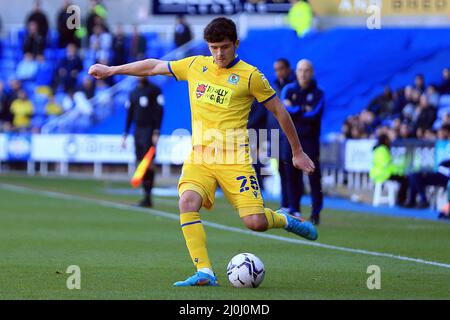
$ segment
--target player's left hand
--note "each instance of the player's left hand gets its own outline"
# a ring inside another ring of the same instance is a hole
[[[313,173],[315,169],[315,166],[312,160],[302,151],[295,154],[294,154],[292,159],[294,167],[305,172],[309,174]]]

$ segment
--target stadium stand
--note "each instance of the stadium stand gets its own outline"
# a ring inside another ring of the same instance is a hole
[[[321,86],[327,94],[327,107],[323,120],[323,137],[332,137],[341,130],[341,126],[350,115],[357,115],[388,86],[395,91],[411,84],[416,74],[423,73],[427,84],[440,85],[442,69],[447,66],[447,58],[450,53],[450,46],[446,40],[449,35],[448,29],[384,29],[373,32],[365,29],[351,28],[339,28],[323,32],[310,34],[300,40],[291,29],[278,28],[250,30],[246,39],[243,40],[239,50],[240,55],[251,63],[258,65],[263,72],[271,78],[273,57],[287,57],[292,63],[302,58],[308,58],[314,61],[316,68],[316,76],[321,79]],[[58,34],[51,29],[49,39],[45,54],[45,60],[37,63],[37,70],[31,78],[23,82],[23,86],[32,99],[36,90],[51,83],[55,65],[65,56],[65,50],[58,47]],[[177,83],[173,80],[167,81],[157,78],[157,82],[165,81],[163,89],[168,108],[176,108],[181,117],[173,118],[165,117],[162,129],[162,134],[168,134],[177,128],[190,128],[190,121],[187,94],[183,84]],[[90,125],[77,131],[93,133],[101,132],[120,133],[123,128],[119,125],[125,113],[124,99],[133,84],[129,83],[113,94],[111,103],[113,112],[106,112]],[[16,71],[23,58],[21,44],[26,36],[26,30],[20,30],[15,34],[10,33],[7,39],[2,39],[0,62],[3,71],[0,77],[6,83],[17,75]],[[147,44],[146,57],[162,57],[173,49],[173,43],[159,39],[157,33],[149,32],[144,34]],[[85,49],[82,69],[77,80],[78,87],[86,76],[87,68],[96,60],[91,51]],[[448,110],[450,98],[443,95],[437,107],[441,110]],[[191,52],[205,53],[204,45],[199,41]],[[61,104],[64,93],[61,89],[56,92],[56,101]],[[98,110],[96,103],[104,90],[98,90],[93,102],[94,109]],[[45,122],[41,119],[32,122],[40,129]],[[445,115],[444,111],[440,111],[438,115],[441,120]],[[114,82],[120,82],[124,77],[117,77]]]

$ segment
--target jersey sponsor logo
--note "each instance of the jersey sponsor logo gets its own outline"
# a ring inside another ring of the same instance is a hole
[[[231,99],[232,94],[232,90],[228,88],[217,85],[213,85],[208,83],[204,83],[198,82],[197,84],[195,93],[197,98],[200,102],[206,103],[218,106],[229,106]]]
[[[198,99],[203,96],[206,91],[207,85],[203,84],[198,84],[196,90],[196,95],[197,99]]]
[[[206,72],[208,68],[206,67],[208,66],[203,66],[202,71],[204,74]]]
[[[238,75],[233,73],[233,74],[230,75],[228,79],[228,82],[234,85],[235,85],[239,82],[240,78]]]

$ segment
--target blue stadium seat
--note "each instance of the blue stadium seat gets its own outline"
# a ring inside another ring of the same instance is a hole
[[[31,120],[31,127],[34,128],[42,128],[46,121],[46,116],[44,115],[34,115]]]

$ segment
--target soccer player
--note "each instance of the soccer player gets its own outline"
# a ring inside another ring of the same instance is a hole
[[[251,105],[254,97],[275,115],[289,140],[293,155],[292,160],[295,167],[311,174],[315,168],[314,163],[303,151],[290,116],[263,74],[255,67],[241,60],[235,53],[239,45],[236,27],[233,21],[223,16],[211,21],[204,29],[204,38],[207,43],[212,56],[194,56],[176,61],[163,61],[155,59],[149,59],[118,66],[107,66],[99,64],[92,65],[88,73],[99,80],[117,74],[140,76],[166,75],[188,82],[192,121],[192,152],[184,164],[178,186],[179,196],[180,223],[189,253],[197,271],[194,275],[183,281],[175,282],[175,286],[218,286],[206,248],[206,236],[198,211],[203,207],[210,209],[214,202],[215,192],[219,184],[228,199],[237,210],[244,224],[250,229],[256,231],[264,231],[274,228],[281,228],[310,240],[316,240],[318,236],[315,228],[311,223],[282,212],[276,212],[264,206],[254,170],[251,164],[248,133],[246,126]]]

